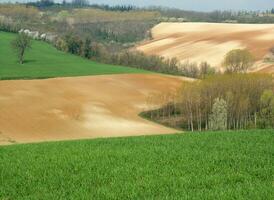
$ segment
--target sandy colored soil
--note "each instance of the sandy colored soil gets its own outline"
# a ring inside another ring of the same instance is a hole
[[[255,63],[256,67],[254,67],[249,71],[251,72],[255,72],[264,73],[273,74],[274,76],[274,64],[273,62],[269,62],[259,61]]]
[[[274,74],[274,64],[270,65],[259,70],[258,71],[258,72],[269,73]]]
[[[182,63],[187,61],[200,63],[206,61],[216,68],[220,68],[225,55],[232,49],[246,48],[250,50],[253,55],[255,56],[257,61],[262,60],[264,56],[268,53],[270,48],[274,46],[274,24],[240,24],[194,23],[161,23],[153,28],[152,31],[153,40],[144,43],[137,47],[137,49],[146,53],[147,54],[154,54],[169,58],[177,57]]]
[[[174,77],[158,75],[149,75],[133,74],[131,75],[108,75],[85,77],[61,78],[42,80],[26,80],[0,81],[0,144],[18,143],[87,138],[142,135],[151,134],[164,134],[177,132],[176,130],[167,128],[149,121],[143,119],[138,116],[139,113],[147,109],[147,98],[150,94],[164,91],[168,89],[176,89],[182,84],[182,80]]]

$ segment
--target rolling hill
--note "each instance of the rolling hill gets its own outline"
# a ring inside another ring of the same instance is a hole
[[[17,58],[14,52],[11,47],[11,41],[15,38],[16,34],[13,34],[4,32],[0,32],[0,79],[33,79],[38,78],[61,77],[83,76],[92,75],[112,74],[133,73],[147,73],[149,72],[128,67],[111,65],[99,63],[87,60],[80,57],[69,54],[59,51],[50,45],[44,42],[38,41],[32,41],[32,49],[26,52],[26,61],[22,66],[17,62]]]
[[[183,82],[180,78],[154,74],[125,74],[121,75],[106,75],[81,77],[59,78],[40,80],[0,80],[0,144],[9,144],[16,143],[74,139],[87,138],[125,136],[155,134],[174,133],[177,131],[143,119],[139,117],[139,113],[147,109],[147,99],[150,93],[160,93],[170,89],[171,91],[180,87]]]
[[[270,23],[274,21],[269,11],[219,11],[209,12],[185,11],[178,9],[149,7],[139,8],[128,5],[88,5],[86,1],[68,1],[60,3],[45,1],[22,3],[0,3],[0,200],[134,200],[220,199],[224,200],[239,199],[257,199],[270,200],[274,199],[274,130],[274,82],[271,74],[239,73],[220,74],[222,61],[227,52],[233,49],[248,48],[256,58],[256,62],[250,72],[274,73],[274,24],[227,24],[205,23],[160,23],[152,29],[152,40],[149,30],[160,21],[176,22],[191,21],[237,22]],[[41,40],[32,40],[32,47],[26,54],[24,64],[19,64],[11,43],[16,37],[18,31]],[[207,62],[217,69],[216,71],[204,64],[201,71],[193,65],[183,65],[187,68],[179,69],[180,65],[175,59],[162,59],[177,57],[180,62]],[[74,52],[74,55],[57,50],[54,46],[67,52]],[[115,63],[118,65],[104,64],[98,62]],[[162,56],[145,56],[154,54]],[[141,42],[135,47],[137,41]]]
[[[87,60],[68,54],[58,51],[50,45],[44,42],[37,41],[33,41],[32,49],[26,54],[26,63],[22,65],[17,63],[16,57],[12,51],[10,43],[15,36],[14,34],[0,32],[0,51],[5,53],[0,54],[0,79],[42,79],[44,80],[0,80],[0,144],[6,144],[26,142],[102,137],[125,136],[153,134],[173,133],[177,131],[145,120],[137,115],[146,109],[146,101],[150,93],[159,93],[168,89],[174,90],[182,84],[182,78],[150,73],[145,71],[127,67],[102,64]],[[58,78],[44,79],[50,77],[60,77]]]
[[[206,61],[216,68],[220,69],[225,55],[232,49],[247,48],[256,58],[257,63],[255,64],[254,68],[262,64],[263,58],[269,53],[269,49],[274,46],[274,24],[231,24],[209,23],[162,23],[152,28],[152,35],[153,39],[151,41],[147,41],[137,47],[137,49],[149,55],[153,54],[162,56],[168,58],[176,57],[179,61],[184,62],[188,61],[200,63],[201,62]],[[269,64],[265,64],[265,68],[273,67],[271,63]]]

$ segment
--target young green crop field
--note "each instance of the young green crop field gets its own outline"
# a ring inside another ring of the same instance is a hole
[[[0,79],[30,79],[39,78],[62,77],[78,76],[91,75],[114,74],[131,73],[147,73],[146,71],[127,67],[104,64],[99,63],[87,60],[77,56],[72,55],[59,51],[49,44],[44,42],[38,41],[32,41],[32,48],[26,52],[25,61],[23,65],[19,64],[15,52],[11,46],[11,42],[16,36],[16,34],[1,32],[0,33]]]
[[[274,162],[273,158],[274,148],[274,130],[265,130],[263,131],[217,132],[195,133],[188,133],[173,135],[104,139],[46,143],[5,146],[0,147],[0,199],[44,199],[148,199],[265,199],[274,199]]]

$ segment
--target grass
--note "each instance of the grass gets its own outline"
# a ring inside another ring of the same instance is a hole
[[[191,133],[172,135],[88,140],[5,146],[0,147],[0,199],[92,199],[202,199],[274,199],[274,162],[273,158],[274,148],[274,133],[272,129],[262,131],[217,132],[197,133]]]
[[[19,64],[15,53],[12,49],[10,44],[12,40],[16,37],[16,34],[2,32],[0,31],[0,80],[7,79],[30,79],[39,78],[62,77],[78,76],[93,75],[112,74],[135,73],[148,73],[147,71],[126,67],[113,65],[103,64],[87,60],[80,57],[69,54],[56,50],[54,47],[47,43],[38,41],[33,41],[31,50],[27,51],[25,58],[26,62],[22,65]]]

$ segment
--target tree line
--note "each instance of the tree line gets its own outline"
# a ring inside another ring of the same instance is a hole
[[[143,21],[139,20],[135,21],[129,21],[123,21],[105,22],[83,23],[78,23],[74,25],[73,32],[77,35],[85,37],[90,37],[99,42],[110,43],[117,43],[123,45],[131,45],[136,42],[141,41],[145,38],[151,38],[150,31],[149,31],[152,27],[156,25],[156,21],[149,21],[151,20]]]
[[[222,72],[218,71],[205,61],[200,63],[190,62],[180,62],[175,58],[170,59],[155,55],[147,55],[141,52],[135,50],[123,49],[112,49],[113,46],[108,46],[103,43],[97,42],[87,37],[84,41],[79,37],[72,34],[67,34],[62,38],[58,38],[54,45],[60,50],[74,54],[79,55],[85,58],[95,60],[100,62],[119,65],[123,65],[131,67],[143,69],[168,74],[185,76],[193,78],[204,78],[207,76],[217,74]],[[244,73],[248,71],[253,65],[255,61],[254,56],[246,49],[234,49],[227,53],[224,58],[223,65],[225,73]]]
[[[113,49],[113,46],[108,46],[102,43],[97,42],[88,37],[84,40],[74,34],[67,34],[63,37],[58,37],[53,42],[56,48],[62,51],[81,56],[87,59],[93,60],[104,63],[127,66],[151,71],[175,75],[179,75],[194,78],[205,78],[210,75],[221,73],[221,72],[212,67],[206,62],[201,62],[200,64],[188,62],[180,62],[175,58],[168,59],[157,55],[147,55],[141,52],[135,50],[121,49]],[[237,49],[231,51],[225,56],[224,63],[226,73],[236,73],[240,72],[244,73],[254,64],[254,59],[251,53],[245,49]],[[17,38],[17,41],[24,41],[23,33],[20,33]],[[24,52],[23,45],[20,51]],[[20,57],[19,60],[23,60]]]
[[[269,9],[263,12],[259,11],[218,11],[218,10],[210,12],[206,12],[192,11],[184,10],[173,8],[167,8],[156,7],[148,9],[150,10],[159,11],[163,17],[173,18],[178,19],[184,19],[185,21],[194,22],[213,22],[218,23],[222,22],[231,23],[274,23],[273,8],[269,8]]]
[[[188,62],[182,63],[175,58],[168,59],[160,56],[154,55],[147,55],[141,52],[136,50],[122,49],[117,50],[112,48],[112,46],[108,46],[102,43],[94,41],[90,38],[87,38],[83,40],[79,37],[72,34],[68,34],[63,37],[56,40],[55,45],[57,49],[89,59],[104,63],[127,66],[130,67],[168,74],[185,76],[195,78],[203,78],[209,75],[217,73],[215,69],[208,64],[207,62],[203,62],[199,64],[195,63]]]
[[[274,23],[274,17],[270,15],[274,13],[274,8],[271,7],[263,12],[259,11],[218,11],[218,10],[210,12],[205,12],[191,11],[172,8],[160,7],[152,7],[148,8],[143,8],[143,10],[151,10],[159,11],[163,17],[178,18],[176,19],[183,18],[188,21],[220,22],[226,22],[249,23]],[[129,5],[117,5],[113,6],[101,4],[89,4],[88,0],[74,0],[70,1],[64,0],[60,3],[56,3],[52,0],[39,0],[41,1],[28,2],[27,5],[31,5],[40,9],[50,9],[55,7],[64,8],[95,8],[104,10],[109,11],[120,11],[125,12],[135,10],[142,10],[142,9],[135,6]]]
[[[37,1],[27,2],[26,5],[32,6],[36,7],[40,9],[49,9],[55,7],[59,7],[68,8],[72,7],[77,8],[95,8],[110,11],[120,11],[124,12],[133,10],[137,9],[137,7],[130,5],[116,5],[112,6],[103,4],[90,4],[88,0],[71,0],[73,1],[64,0],[61,2],[54,2],[54,0],[39,0]]]
[[[185,82],[179,90],[175,92],[169,92],[161,94],[154,94],[148,98],[148,105],[152,111],[145,112],[143,115],[151,119],[174,127],[186,129],[191,131],[198,130],[232,130],[256,128],[274,128],[274,87],[272,75],[260,74],[223,74],[211,76],[199,81],[191,82]]]
[[[83,58],[96,61],[103,63],[126,66],[156,72],[169,74],[174,75],[178,75],[190,77],[195,78],[204,78],[209,75],[215,74],[216,73],[215,69],[210,66],[207,62],[203,62],[199,65],[196,63],[184,62],[186,63],[181,63],[175,58],[168,59],[160,56],[154,55],[147,55],[141,52],[134,50],[127,50],[129,49],[115,51],[116,50],[101,43],[95,42],[91,39],[87,38],[83,40],[73,34],[68,34],[61,38],[57,37],[53,42],[56,48],[62,51],[66,52],[83,57]],[[24,55],[27,50],[31,47],[31,40],[30,36],[23,31],[18,34],[16,38],[12,41],[11,45],[18,57],[19,64],[24,64]]]

